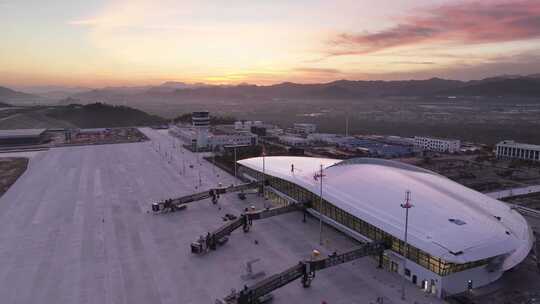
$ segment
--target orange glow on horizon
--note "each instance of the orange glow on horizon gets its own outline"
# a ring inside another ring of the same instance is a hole
[[[440,6],[435,6],[428,0],[413,0],[400,3],[343,0],[311,2],[277,2],[273,3],[246,1],[224,4],[209,1],[171,0],[112,0],[103,4],[92,1],[81,3],[59,0],[63,5],[49,7],[42,3],[12,2],[0,4],[0,24],[5,30],[0,33],[3,44],[0,49],[0,85],[61,85],[94,87],[132,85],[153,85],[168,81],[198,82],[229,85],[243,83],[266,85],[288,81],[304,83],[325,82],[341,79],[363,80],[368,79],[402,79],[440,77],[464,79],[475,79],[504,73],[523,74],[540,73],[540,29],[528,21],[540,16],[540,2],[533,0],[503,0],[463,2],[459,0],[441,0]],[[504,8],[511,2],[516,15]],[[22,11],[30,15],[20,18]]]

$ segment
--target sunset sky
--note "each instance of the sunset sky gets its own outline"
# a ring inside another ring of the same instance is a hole
[[[288,81],[301,82],[321,82],[339,79],[396,79],[441,77],[459,79],[474,79],[501,74],[525,74],[540,73],[540,0],[485,0],[469,1],[447,0],[287,0],[216,0],[212,1],[154,0],[46,0],[0,0],[0,85],[45,85],[94,86],[155,84],[171,80],[178,81],[232,84],[244,82],[266,84]]]

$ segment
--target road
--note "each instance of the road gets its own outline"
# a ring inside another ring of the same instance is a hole
[[[531,185],[531,186],[512,188],[488,193],[484,193],[487,195],[493,198],[498,199],[502,199],[504,198],[516,196],[529,194],[536,193],[540,192],[540,185]]]

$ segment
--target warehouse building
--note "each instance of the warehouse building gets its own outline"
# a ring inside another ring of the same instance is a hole
[[[526,258],[533,246],[533,236],[531,228],[520,214],[505,204],[454,182],[431,171],[398,162],[380,159],[360,158],[346,160],[300,157],[275,157],[264,157],[266,179],[269,185],[265,193],[269,198],[291,203],[298,202],[312,202],[312,207],[309,211],[329,224],[360,241],[389,240],[393,246],[384,254],[384,267],[403,276],[413,284],[432,294],[443,297],[486,285],[500,278],[504,272],[514,267]],[[263,157],[239,160],[240,167],[239,171],[245,179],[263,180]],[[400,205],[404,203],[406,191],[410,191],[412,207],[409,211],[408,226],[408,247],[404,243],[405,211]],[[320,178],[318,173],[323,165],[323,197],[322,204],[319,196]]]
[[[309,145],[313,142],[310,139],[291,135],[283,135],[278,137],[280,143],[282,143],[288,146],[295,147],[304,147]]]
[[[497,158],[502,159],[517,159],[535,161],[540,161],[540,145],[535,145],[519,143],[510,140],[506,140],[501,142],[496,145],[496,154]]]
[[[308,134],[315,133],[316,131],[316,125],[311,123],[294,123],[293,127],[294,131],[298,133],[307,135]]]
[[[16,129],[12,130],[0,130],[0,146],[30,145],[34,145],[43,143],[46,139],[46,129]]]

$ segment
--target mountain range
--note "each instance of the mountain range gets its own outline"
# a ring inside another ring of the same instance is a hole
[[[529,76],[502,76],[470,81],[449,80],[438,78],[423,80],[389,81],[362,81],[340,80],[327,83],[303,84],[287,82],[267,86],[244,84],[232,86],[227,86],[200,84],[190,85],[183,83],[169,82],[146,89],[139,88],[128,90],[124,88],[110,88],[98,89],[73,95],[72,98],[87,99],[102,99],[116,95],[131,95],[136,94],[146,98],[171,99],[184,100],[188,99],[199,100],[211,100],[215,99],[226,100],[262,99],[293,98],[340,99],[354,99],[368,97],[408,96],[510,96],[533,97],[540,97],[540,75],[531,75]]]
[[[501,96],[540,97],[540,74],[526,76],[512,75],[506,75],[488,78],[480,80],[463,81],[434,78],[423,80],[383,81],[339,80],[326,83],[304,84],[286,82],[273,85],[254,85],[250,84],[230,85],[212,85],[201,83],[192,84],[172,81],[155,86],[139,86],[107,87],[98,89],[68,88],[64,90],[56,87],[55,91],[43,92],[39,95],[24,93],[0,86],[0,101],[17,104],[17,100],[32,99],[67,104],[76,102],[87,103],[102,101],[119,104],[128,103],[132,100],[162,101],[173,102],[198,101],[248,100],[305,99],[359,99],[369,97],[391,97],[395,96],[410,97],[457,96],[481,96],[492,97]]]

